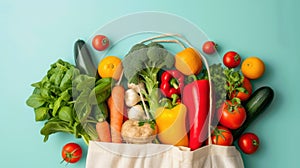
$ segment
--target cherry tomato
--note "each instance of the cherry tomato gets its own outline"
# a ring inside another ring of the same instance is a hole
[[[233,136],[229,129],[226,128],[222,126],[217,126],[213,132],[212,137],[211,135],[212,143],[213,144],[227,146],[228,146],[232,145],[233,141]]]
[[[241,101],[245,101],[248,100],[252,93],[252,85],[249,79],[245,77],[244,78],[242,85],[242,87],[246,90],[244,91],[236,90],[232,92],[231,96],[230,94],[231,99],[235,97],[239,98]]]
[[[82,150],[81,146],[75,143],[67,143],[67,144],[63,146],[62,151],[62,156],[63,160],[69,163],[75,163],[79,161],[81,159],[82,155]]]
[[[240,102],[234,100],[240,100],[235,98],[231,100],[226,100],[221,107],[219,113],[221,115],[220,120],[220,124],[230,129],[234,129],[232,130],[239,128],[243,124],[246,119],[246,111],[244,107],[240,104]]]
[[[241,58],[239,54],[234,51],[230,51],[226,53],[225,53],[223,57],[223,63],[226,67],[230,68],[234,68],[240,65],[241,61]]]
[[[216,50],[217,45],[212,41],[206,41],[203,45],[202,47],[202,51],[207,54],[213,54]]]
[[[96,50],[101,51],[102,51],[108,48],[109,44],[109,40],[106,36],[102,35],[98,35],[94,36],[94,37],[92,41],[92,45]]]
[[[238,144],[240,149],[246,154],[252,154],[256,152],[259,147],[260,143],[259,139],[257,135],[253,133],[244,133],[239,139]]]

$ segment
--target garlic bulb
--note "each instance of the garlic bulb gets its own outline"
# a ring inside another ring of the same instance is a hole
[[[145,115],[143,107],[140,105],[136,105],[132,107],[128,110],[128,118],[131,119],[142,120],[146,119],[146,115]]]
[[[138,94],[139,90],[141,90],[139,91],[145,90],[145,86],[143,82],[141,82],[137,84],[132,83],[128,83],[128,88],[132,89],[136,91]]]
[[[141,99],[138,93],[133,89],[129,89],[125,91],[125,104],[129,107],[131,107],[137,104],[137,103],[141,101]]]

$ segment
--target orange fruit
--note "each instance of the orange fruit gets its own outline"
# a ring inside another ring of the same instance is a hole
[[[99,62],[98,67],[98,72],[101,78],[109,77],[113,77],[112,78],[117,80],[119,79],[123,68],[122,67],[121,59],[115,56],[107,56]]]
[[[252,56],[254,57],[249,57],[245,59],[242,63],[241,68],[242,74],[246,77],[250,79],[257,79],[261,77],[264,73],[265,69],[265,65],[264,63],[260,58],[256,57]]]
[[[187,48],[179,52],[175,55],[175,65],[176,69],[186,75],[199,74],[202,69],[203,65],[200,54],[193,49],[191,48]]]

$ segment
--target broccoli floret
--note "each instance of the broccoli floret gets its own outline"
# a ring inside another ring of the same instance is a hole
[[[162,45],[155,43],[151,42],[153,43],[150,43],[148,49],[147,54],[150,62],[148,64],[152,67],[154,67],[161,64],[164,60],[165,55],[167,54],[167,50],[165,49],[164,48]]]
[[[174,61],[174,56],[167,51],[162,45],[154,42],[152,42],[148,45],[148,49],[147,53],[149,60],[148,66],[151,67],[155,67],[160,69],[166,66],[168,68],[169,68],[173,67],[175,60]]]
[[[123,65],[124,75],[128,81],[132,82],[132,80],[137,81],[138,72],[144,68],[144,60],[141,58],[147,58],[145,57],[135,57],[135,52],[132,52],[125,57],[122,62]]]
[[[175,63],[174,55],[173,55],[169,52],[165,55],[164,60],[164,61],[161,65],[162,67],[166,66],[165,67],[169,68],[169,69],[173,67]]]
[[[125,57],[122,62],[124,73],[124,75],[129,82],[133,82],[134,83],[138,82],[138,72],[145,68],[145,62],[148,62],[147,52],[148,46],[144,44],[140,43],[135,45],[130,49],[129,53],[128,53]]]
[[[132,52],[147,48],[148,48],[148,46],[142,43],[137,43],[139,44],[135,44],[130,50],[129,53],[133,53]]]

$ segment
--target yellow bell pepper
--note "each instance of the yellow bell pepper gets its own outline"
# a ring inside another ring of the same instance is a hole
[[[188,147],[188,139],[186,127],[186,117],[187,109],[185,105],[181,103],[170,109],[163,107],[159,107],[156,111],[156,122],[158,129],[158,138],[160,142],[164,144],[168,144],[178,146],[184,146]]]

